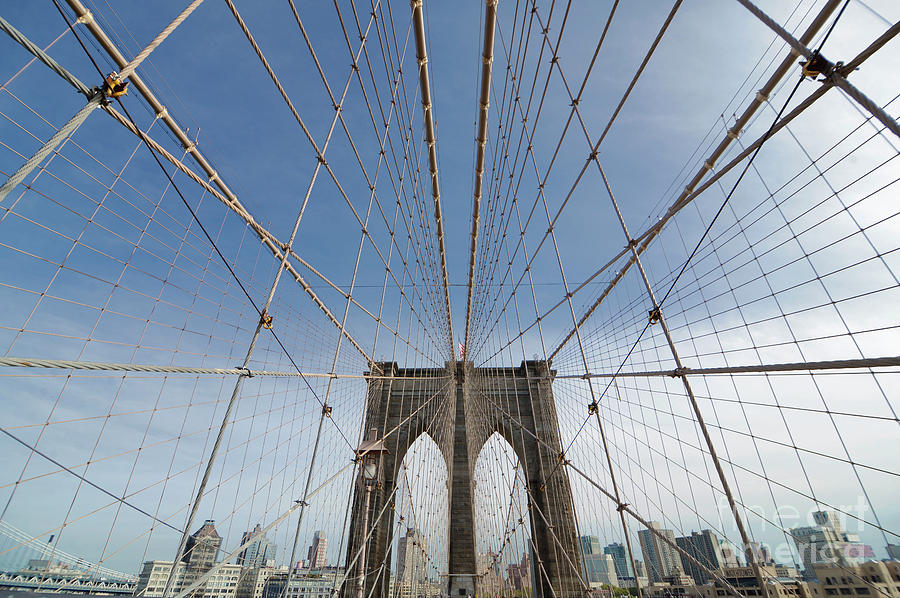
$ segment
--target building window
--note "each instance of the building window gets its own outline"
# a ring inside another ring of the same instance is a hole
[[[858,587],[856,588],[855,589],[857,594],[867,595],[871,593],[868,587]]]
[[[852,594],[852,592],[851,588],[847,588],[843,587],[841,588],[840,589],[840,593],[843,595],[848,595]]]

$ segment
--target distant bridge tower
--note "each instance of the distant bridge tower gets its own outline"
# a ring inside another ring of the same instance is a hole
[[[367,567],[364,597],[388,598],[389,570],[379,575],[378,566],[389,556],[393,539],[394,516],[386,502],[393,494],[404,456],[413,442],[429,427],[445,459],[449,476],[449,578],[444,590],[451,596],[480,595],[476,567],[476,544],[473,505],[473,477],[475,461],[488,438],[496,431],[512,446],[523,469],[528,490],[531,536],[535,550],[533,573],[535,598],[566,597],[584,594],[575,569],[580,562],[571,490],[566,468],[557,466],[562,449],[551,382],[553,373],[544,361],[527,361],[517,368],[473,368],[471,362],[450,362],[445,369],[400,369],[395,362],[381,362],[374,365],[368,388],[366,430],[376,428],[379,437],[399,426],[388,440],[389,451],[382,464],[380,489],[372,493],[368,515],[369,529],[386,507],[366,547]],[[364,535],[363,524],[364,492],[357,483],[354,497],[347,562],[348,577],[356,577],[359,563],[352,563]],[[356,584],[344,584],[344,598],[353,598]],[[503,411],[508,409],[527,430],[523,431]],[[428,402],[437,392],[444,395]]]

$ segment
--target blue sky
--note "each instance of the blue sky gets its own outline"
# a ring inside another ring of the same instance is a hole
[[[766,145],[671,299],[671,322],[681,353],[692,367],[896,355],[896,198],[894,165],[876,166],[896,155],[897,140],[876,135],[851,102],[833,89],[797,121]],[[98,111],[14,204],[4,202],[1,348],[9,355],[233,368],[242,358],[257,317],[147,153],[129,133]],[[662,214],[781,58],[784,45],[735,1],[685,2],[598,153],[632,235],[642,232]],[[287,239],[316,163],[314,152],[223,3],[207,0],[139,71],[258,221],[280,239]],[[896,493],[896,424],[889,411],[899,397],[895,374],[700,380],[698,387],[737,463],[797,489],[806,465],[819,498],[834,505],[855,505],[860,492],[851,467],[790,449],[790,444],[873,466],[860,474],[886,529],[900,530]],[[79,468],[92,454],[119,455],[83,471],[116,492],[160,481],[159,468],[194,467],[165,488],[136,495],[143,508],[177,512],[196,483],[197,466],[232,388],[230,379],[30,376],[15,373],[2,394],[18,436],[36,443],[42,422],[92,417],[91,421],[48,425],[39,446]],[[344,456],[360,430],[362,381],[313,379],[314,397],[299,381],[252,381],[227,447],[244,460],[220,466],[222,495],[233,507],[207,507],[210,516],[234,511],[228,541],[258,519],[271,519],[283,509],[273,494],[301,488],[316,421],[316,400],[328,395],[336,414],[325,435],[326,453]],[[426,2],[426,22],[455,339],[464,332],[483,3]],[[339,123],[326,156],[351,205],[364,220],[378,249],[364,241],[353,297],[373,314],[381,309],[387,254],[398,279],[407,230],[434,234],[427,175],[414,196],[406,175],[403,200],[421,204],[425,219],[397,220],[398,248],[388,249],[400,178],[379,165],[379,144],[333,6],[299,6],[308,35],[334,94],[351,79],[342,114],[369,176],[380,170],[376,205]],[[131,540],[148,528],[135,514],[85,516],[106,499],[87,489],[57,495],[52,489],[78,481],[59,473],[22,484],[9,504],[11,521],[35,535],[84,514],[59,547],[131,571],[136,560],[168,556],[171,537],[161,530],[148,548],[127,546],[111,557],[89,537],[98,524]],[[440,337],[440,292],[433,284],[433,255],[424,273],[414,270],[418,293],[409,300],[426,327],[410,314],[392,279],[385,288],[384,320],[404,338],[398,342],[358,307],[350,307],[347,328],[375,359],[428,368],[448,358]],[[473,330],[481,360],[510,365],[550,351],[573,324],[566,304],[505,351],[517,331],[565,296],[555,250],[548,240],[533,261],[534,297],[527,279],[497,326]],[[287,3],[242,3],[237,5],[316,141],[322,145],[335,113]],[[622,2],[585,90],[579,111],[593,140],[602,130],[671,7],[670,2]],[[77,111],[83,99],[37,64],[15,78],[2,96],[0,170],[9,174],[40,144],[18,125],[43,138]],[[677,473],[662,455],[685,446],[662,435],[684,411],[678,384],[665,380],[614,387],[605,417],[619,435],[614,442],[624,469],[635,454]],[[555,239],[569,285],[578,284],[624,247],[625,241],[596,168],[588,168],[555,227]],[[297,253],[341,288],[349,288],[360,243],[360,227],[335,183],[322,171],[314,188],[295,243]],[[280,337],[305,371],[360,374],[367,364],[345,341],[337,352],[337,331],[287,275],[272,304]],[[271,257],[246,228],[199,187],[176,174],[176,182],[259,305],[275,273]],[[634,343],[648,309],[643,283],[633,270],[582,333],[590,369],[614,370]],[[676,218],[643,260],[652,286],[662,295],[737,177],[733,171]],[[181,4],[96,2],[90,6],[131,57],[177,13]],[[558,63],[570,86],[579,86],[612,3],[606,1],[573,5],[560,46]],[[834,60],[851,58],[900,16],[888,0],[850,3],[823,52]],[[401,89],[420,170],[426,166],[408,3],[390,3],[390,11],[404,74]],[[588,394],[584,383],[557,382],[561,426],[592,475],[603,478],[594,428],[576,436]],[[533,143],[534,164],[543,177],[571,107],[558,71],[551,76]],[[498,129],[507,60],[504,43],[513,46],[515,3],[501,1],[489,133],[488,174],[498,133],[520,139],[517,122]],[[543,189],[551,215],[568,194],[590,150],[575,120]],[[42,47],[67,28],[52,3],[4,3],[2,15]],[[900,53],[895,39],[851,78],[881,106],[897,94]],[[679,493],[646,487],[649,473],[631,470],[627,486],[651,520],[679,508],[714,518],[715,497],[677,507]],[[531,253],[548,228],[532,164],[526,161],[517,194],[523,219],[537,206],[524,238]],[[787,405],[876,415],[885,419],[840,418],[761,407],[749,415],[715,408],[713,398],[770,403],[773,395]],[[628,363],[635,369],[671,368],[672,357],[658,328],[649,331]],[[377,85],[364,82],[376,124],[381,125],[376,98],[389,110],[389,85],[377,34],[367,38]],[[90,86],[100,78],[69,32],[49,52]],[[758,4],[792,31],[805,26],[822,3],[770,1]],[[30,479],[49,466],[9,443],[3,502],[20,474]],[[747,142],[764,133],[796,78],[793,71],[740,139]],[[271,478],[253,481],[265,502],[244,505],[248,481],[228,474],[244,471],[254,455],[271,467]],[[292,366],[272,338],[264,334],[251,368],[291,370]],[[25,52],[4,38],[0,75],[4,83],[29,59]],[[655,410],[673,421],[649,423],[645,447],[627,433],[625,414],[647,418]],[[562,375],[584,373],[580,347],[572,341],[553,362]],[[342,512],[323,508],[306,526],[339,538]],[[309,271],[299,268],[338,319],[345,300]],[[621,263],[576,295],[572,302],[577,317],[596,297]],[[530,91],[542,40],[536,29],[530,36],[524,88]],[[773,501],[737,468],[729,472],[749,489],[747,505]],[[140,127],[149,127],[152,117],[133,92],[124,101]],[[483,227],[502,198],[486,174]],[[755,432],[787,444],[765,443],[771,454],[735,431],[752,421]],[[583,519],[587,530],[619,540],[605,517]],[[150,134],[179,157],[179,146],[155,122]],[[323,492],[342,505],[351,482],[343,479]],[[359,45],[350,5],[340,4],[354,51]],[[580,485],[586,512],[601,513],[598,497]],[[776,498],[805,512],[814,502],[787,493]],[[402,157],[403,136],[394,113],[389,137]],[[154,455],[136,457],[133,448],[166,440]],[[547,35],[555,41],[564,8],[557,6]],[[550,63],[545,50],[536,80],[539,95]],[[344,464],[335,459],[315,477],[322,483]],[[180,429],[193,431],[184,449],[171,451]],[[862,538],[882,550],[882,536],[866,528]],[[759,537],[778,543],[778,533],[760,522]],[[500,287],[483,286],[476,296],[491,302]],[[804,151],[820,158],[826,177],[811,168]],[[526,264],[519,252],[510,273],[517,281]],[[692,529],[704,523],[697,517],[667,523]],[[481,247],[500,248],[497,236],[485,231]],[[701,467],[702,457],[689,451],[677,460]],[[103,189],[128,162],[114,194]],[[111,69],[105,54],[88,44],[103,69]],[[284,551],[290,530],[280,525],[277,542]],[[793,105],[819,84],[805,81]],[[134,469],[125,487],[119,478],[123,467]],[[509,239],[520,234],[513,216]],[[364,28],[369,10],[357,8]],[[106,412],[125,414],[102,423]],[[509,279],[499,298],[509,298]]]

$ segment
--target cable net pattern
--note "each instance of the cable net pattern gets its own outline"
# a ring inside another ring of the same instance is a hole
[[[213,598],[445,595],[451,585],[453,441],[458,361],[469,363],[467,434],[488,440],[466,463],[471,478],[478,595],[538,595],[546,582],[561,597],[598,590],[654,596],[654,582],[707,582],[721,594],[750,595],[724,567],[747,565],[759,591],[802,569],[809,581],[827,564],[873,595],[893,595],[858,566],[898,545],[898,337],[897,112],[897,6],[871,1],[724,2],[719,5],[488,1],[479,12],[429,3],[335,2],[330,6],[193,3],[177,15],[162,7],[115,7],[97,0],[55,0],[4,14],[0,83],[0,182],[12,178],[34,154],[47,156],[0,192],[0,373],[5,403],[0,430],[0,586],[57,592],[75,587],[166,598],[197,593]],[[401,459],[371,482],[366,473],[373,387],[393,384],[390,363],[430,379],[398,399],[400,416],[377,440]],[[553,395],[554,433],[529,427],[500,373],[525,362],[546,362]],[[554,527],[544,501],[571,502],[579,545],[554,535],[550,548],[535,543],[535,521]],[[812,524],[845,533],[840,555],[816,556],[802,536]],[[116,98],[106,78],[140,55],[125,95]],[[525,441],[556,452],[555,437],[563,447],[553,463],[525,463]],[[691,544],[692,531],[714,539],[719,560],[699,559]],[[473,139],[454,126],[471,117]]]

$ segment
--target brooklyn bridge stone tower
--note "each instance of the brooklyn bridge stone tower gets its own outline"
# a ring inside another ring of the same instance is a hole
[[[512,446],[524,473],[527,491],[530,545],[533,550],[532,574],[535,597],[544,598],[583,595],[576,567],[580,562],[571,488],[565,467],[559,465],[563,456],[552,386],[553,372],[545,361],[526,361],[514,368],[474,368],[470,362],[449,362],[445,368],[425,369],[400,369],[394,361],[374,364],[368,385],[366,430],[375,429],[379,439],[392,432],[382,462],[378,483],[367,502],[362,479],[355,487],[347,563],[348,577],[358,576],[358,562],[353,562],[364,536],[363,523],[368,522],[369,536],[365,551],[367,563],[389,562],[395,524],[390,502],[397,484],[403,458],[412,443],[425,432],[435,439],[446,463],[449,480],[449,575],[442,591],[450,596],[483,595],[485,588],[479,589],[476,549],[473,476],[476,459],[491,434],[498,433]],[[389,574],[371,566],[366,570],[363,596],[375,598],[388,598]],[[354,596],[356,583],[346,583],[345,595]]]

